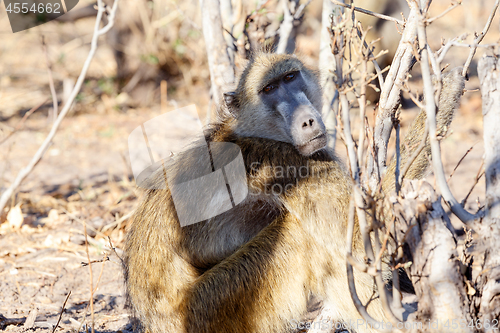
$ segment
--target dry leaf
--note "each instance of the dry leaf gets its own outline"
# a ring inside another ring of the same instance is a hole
[[[19,229],[23,223],[24,219],[23,214],[21,210],[21,204],[23,203],[18,203],[16,206],[11,209],[7,215],[7,220],[11,228],[15,229]]]

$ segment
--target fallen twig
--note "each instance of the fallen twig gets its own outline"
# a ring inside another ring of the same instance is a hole
[[[91,311],[91,319],[92,323],[91,327],[92,333],[95,333],[94,326],[94,316],[93,299],[94,291],[93,282],[93,278],[92,265],[87,265],[89,266],[90,280],[90,298],[89,303]],[[87,235],[86,225],[84,225],[85,242],[87,258],[89,263],[91,262],[89,253]]]
[[[63,313],[65,309],[66,304],[71,294],[71,292],[70,290],[64,302],[60,313],[59,316],[58,320],[52,331],[52,333],[54,333],[56,330],[61,320]]]

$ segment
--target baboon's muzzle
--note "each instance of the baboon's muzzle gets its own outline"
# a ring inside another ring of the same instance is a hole
[[[296,110],[292,119],[291,130],[293,140],[296,147],[302,155],[308,156],[319,150],[324,148],[326,146],[327,142],[325,126],[318,112],[311,106],[301,105]]]

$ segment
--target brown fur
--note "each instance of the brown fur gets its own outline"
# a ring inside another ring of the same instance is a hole
[[[169,190],[149,190],[134,215],[126,242],[125,273],[128,297],[135,315],[148,332],[181,332],[198,333],[221,332],[243,333],[258,332],[291,332],[290,320],[300,320],[308,310],[308,303],[312,298],[319,299],[332,308],[331,319],[339,322],[360,319],[348,291],[345,265],[347,219],[351,185],[351,178],[343,165],[333,153],[325,148],[308,156],[301,155],[292,143],[269,139],[260,126],[248,121],[253,116],[259,118],[264,106],[259,107],[258,92],[253,89],[293,68],[297,68],[311,78],[308,82],[309,99],[320,93],[316,73],[308,70],[294,57],[262,54],[245,70],[235,95],[238,108],[237,118],[228,120],[210,129],[206,138],[209,142],[232,142],[240,147],[246,168],[249,191],[247,198],[235,208],[208,220],[181,228],[176,213]],[[355,274],[357,291],[364,303],[371,297],[374,289],[372,278],[365,274]],[[179,176],[191,172],[189,167],[200,164],[200,157],[193,153],[187,153],[171,166]],[[383,314],[377,299],[370,303],[369,310],[373,316],[382,320]],[[356,229],[354,253],[359,260],[363,258],[361,237]],[[235,128],[250,131],[254,125],[252,137],[238,134]],[[358,332],[371,331],[360,328]],[[417,134],[422,135],[421,125]]]

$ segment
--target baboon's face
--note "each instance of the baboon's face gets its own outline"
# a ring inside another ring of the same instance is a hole
[[[327,142],[325,126],[321,117],[321,90],[315,73],[304,66],[302,62],[292,55],[260,54],[246,68],[240,80],[237,91],[229,96],[233,104],[236,118],[234,128],[235,133],[242,136],[261,137],[286,142],[293,144],[302,155],[308,156],[325,147]]]
[[[259,96],[262,102],[270,113],[277,115],[282,122],[282,126],[279,127],[284,140],[294,144],[300,153],[307,156],[325,147],[327,142],[325,131],[325,126],[319,112],[313,105],[306,94],[308,87],[306,79],[300,70],[286,72],[279,76],[274,78],[259,92]]]

